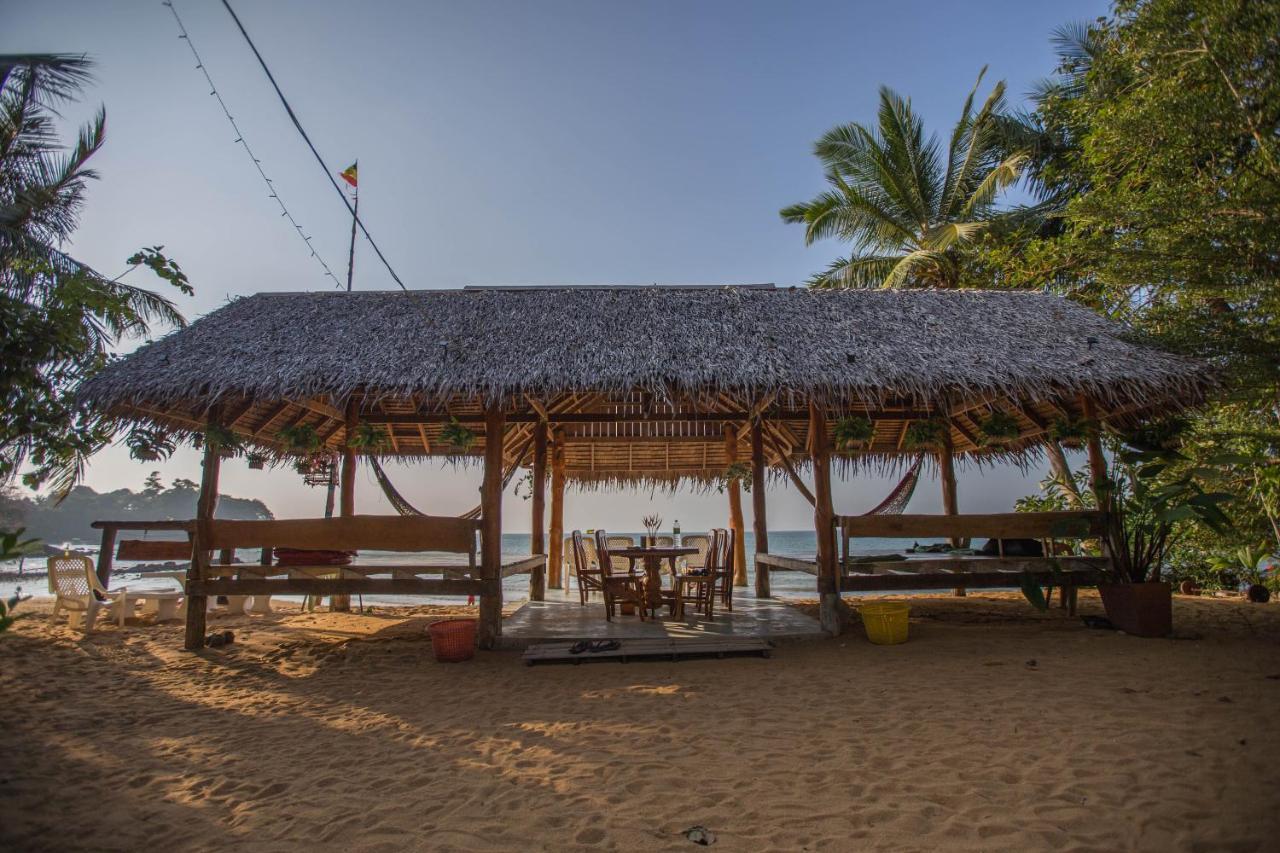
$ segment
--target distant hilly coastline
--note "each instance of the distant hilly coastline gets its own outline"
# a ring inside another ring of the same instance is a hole
[[[194,516],[199,487],[194,481],[178,477],[167,487],[160,481],[158,472],[152,472],[141,491],[122,489],[100,493],[86,486],[76,486],[61,504],[48,497],[30,499],[11,491],[0,496],[0,530],[25,529],[24,538],[35,537],[48,544],[57,545],[69,541],[95,542],[101,535],[90,526],[96,520],[187,520]],[[273,519],[274,515],[261,500],[220,495],[216,515],[220,518],[247,520]]]

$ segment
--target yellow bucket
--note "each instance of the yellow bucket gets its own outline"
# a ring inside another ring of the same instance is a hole
[[[873,643],[883,645],[904,643],[908,637],[908,619],[909,607],[907,603],[896,601],[867,602],[860,605],[859,612],[869,640]]]

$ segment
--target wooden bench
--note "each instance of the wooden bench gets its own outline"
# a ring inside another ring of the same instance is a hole
[[[202,648],[205,625],[205,607],[208,596],[313,595],[381,594],[386,595],[501,596],[501,566],[486,575],[477,562],[480,521],[450,517],[418,516],[356,516],[334,518],[261,521],[216,520],[192,523],[189,527],[193,557],[186,585],[188,597],[187,649]],[[415,564],[330,566],[277,566],[229,563],[229,555],[237,549],[272,549],[276,548],[323,550],[373,550],[403,552],[440,552],[464,555],[466,565]],[[327,573],[338,577],[295,577],[293,573]],[[212,551],[224,555],[222,563],[209,560]],[[368,574],[390,574],[391,578],[373,578]]]
[[[1105,513],[1089,511],[963,515],[836,516],[836,524],[842,535],[840,591],[874,591],[1019,587],[1028,575],[1043,587],[1061,587],[1061,604],[1074,613],[1077,587],[1097,584],[1101,571],[1109,565],[1108,557],[1055,556],[1057,542],[1101,538],[1106,532]],[[852,562],[849,543],[854,538],[880,538],[997,539],[998,556],[939,556],[914,559]],[[1032,539],[1041,542],[1044,556],[1005,556],[1003,539]]]

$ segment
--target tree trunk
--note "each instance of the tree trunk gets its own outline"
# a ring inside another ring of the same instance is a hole
[[[755,554],[767,554],[769,550],[766,507],[765,480],[766,466],[763,447],[763,426],[758,419],[751,426],[752,476],[753,523],[755,538]],[[771,594],[768,570],[763,570],[757,563],[755,575],[755,590],[758,598],[768,598]]]
[[[534,449],[532,475],[531,516],[531,553],[537,555],[545,555],[545,512],[547,445],[547,422],[539,421],[534,427]],[[545,562],[542,566],[534,568],[530,575],[530,601],[541,601],[545,599],[546,577],[547,568]]]
[[[741,484],[736,478],[728,482],[729,522],[730,533],[734,538],[734,575],[733,582],[735,586],[747,586],[745,554],[745,534],[741,495]],[[733,466],[738,460],[738,435],[736,426],[728,424],[724,427],[725,447],[727,464]]]

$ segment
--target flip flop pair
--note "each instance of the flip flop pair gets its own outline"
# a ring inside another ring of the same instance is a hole
[[[570,654],[595,653],[619,649],[621,646],[620,642],[616,640],[582,640],[573,644],[569,650]]]

